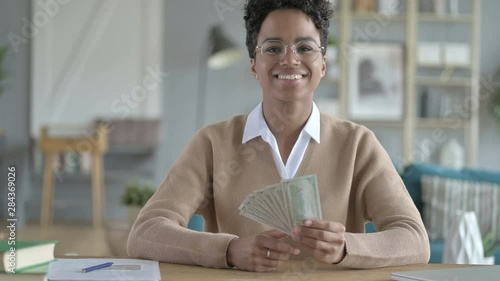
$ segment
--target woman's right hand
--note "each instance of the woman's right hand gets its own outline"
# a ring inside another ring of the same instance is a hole
[[[234,266],[240,269],[244,270],[262,272],[269,272],[273,271],[284,261],[288,260],[291,254],[296,255],[300,254],[300,250],[280,239],[285,237],[288,235],[277,230],[273,230],[269,231],[263,232],[255,236],[236,238],[229,243],[227,251],[227,262],[229,266]]]

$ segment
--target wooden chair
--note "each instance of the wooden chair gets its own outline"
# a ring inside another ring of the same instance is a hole
[[[108,130],[106,125],[102,124],[96,127],[97,131],[94,136],[77,138],[51,137],[46,126],[42,128],[41,133],[40,148],[45,157],[43,180],[43,190],[41,212],[40,223],[42,227],[47,227],[52,223],[53,219],[52,213],[54,182],[54,175],[56,171],[53,168],[58,155],[63,152],[90,153],[92,158],[92,167],[91,172],[92,182],[93,224],[96,228],[102,226],[103,221],[104,201],[104,192],[103,188],[104,182],[104,176],[103,157],[108,149]]]

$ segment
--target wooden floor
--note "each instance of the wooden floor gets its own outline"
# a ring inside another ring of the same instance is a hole
[[[112,256],[117,254],[112,251],[108,242],[115,240],[119,247],[125,248],[127,233],[122,233],[118,242],[112,235],[117,235],[115,230],[112,234],[109,230],[109,227],[95,228],[91,224],[77,223],[63,223],[59,222],[46,229],[42,229],[38,223],[30,223],[17,230],[16,236],[16,240],[30,240],[47,241],[56,240],[58,242],[55,248],[55,256],[61,257],[68,255],[72,256],[76,255],[85,256]],[[2,227],[0,237],[1,239],[5,239],[7,234],[4,227]],[[122,250],[118,255],[124,255]]]

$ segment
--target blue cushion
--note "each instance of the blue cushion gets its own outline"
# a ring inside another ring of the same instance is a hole
[[[430,258],[429,263],[442,263],[442,258],[444,250],[444,241],[440,240],[431,240],[430,243],[430,248],[431,254]]]
[[[188,226],[189,229],[198,231],[202,232],[203,231],[204,223],[203,217],[199,215],[195,214],[190,220]]]
[[[422,214],[423,208],[423,204],[421,196],[421,179],[423,175],[440,176],[449,178],[473,181],[479,181],[496,183],[500,183],[500,173],[483,170],[471,169],[455,170],[442,167],[437,165],[420,163],[416,163],[405,167],[405,168],[401,176],[407,188],[409,193],[420,213]]]
[[[365,233],[372,233],[376,232],[375,226],[374,226],[373,222],[367,222],[365,225]]]

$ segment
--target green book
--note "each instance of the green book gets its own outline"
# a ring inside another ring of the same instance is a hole
[[[0,241],[0,272],[13,273],[22,273],[36,267],[46,264],[54,259],[54,248],[57,241],[15,241],[15,245],[10,240],[11,246],[8,241]]]
[[[47,281],[47,277],[46,274],[48,270],[48,267],[49,263],[45,263],[44,265],[38,266],[30,267],[25,270],[20,271],[16,271],[16,274],[0,273],[0,281]]]

